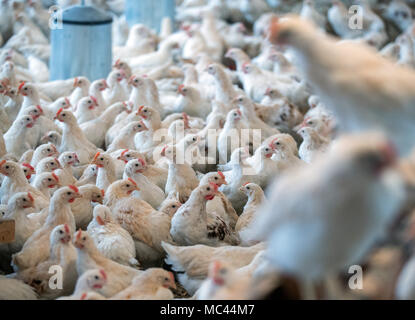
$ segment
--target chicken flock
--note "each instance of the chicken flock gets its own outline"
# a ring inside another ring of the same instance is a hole
[[[139,23],[128,28],[121,0],[90,0],[92,4],[113,14],[113,68],[106,79],[92,80],[82,76],[65,80],[49,81],[48,59],[50,55],[48,7],[55,1],[27,0],[4,0],[0,2],[0,223],[13,219],[16,233],[12,242],[0,244],[0,299],[126,300],[145,299],[259,299],[273,297],[296,299],[415,299],[415,258],[412,254],[415,237],[415,167],[415,1],[219,0],[177,0],[175,25],[167,18],[162,20],[159,34]],[[350,5],[358,5],[361,28],[350,28]],[[363,273],[361,286],[350,285],[356,266]],[[56,4],[64,8],[80,1],[58,0]]]

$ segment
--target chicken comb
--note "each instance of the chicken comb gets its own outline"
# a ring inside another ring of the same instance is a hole
[[[57,112],[55,118],[58,118],[60,114],[63,110],[63,108],[60,108]]]
[[[98,101],[97,100],[94,96],[90,96],[91,100],[93,101],[95,105],[98,105]]]
[[[18,91],[20,92],[23,87],[24,86],[26,82],[24,80],[23,83],[22,81],[18,87]]]
[[[70,232],[70,230],[68,224],[64,224],[64,228],[66,233],[69,234]]]
[[[34,172],[35,170],[33,166],[32,166],[28,163],[22,163],[22,166],[26,167],[32,171]]]
[[[102,269],[99,270],[99,271],[102,276],[105,280],[107,280],[107,276],[106,272]]]
[[[208,183],[210,184],[212,188],[214,188],[215,193],[218,189],[218,185],[214,183]]]
[[[168,272],[170,277],[173,282],[175,282],[175,278],[173,273],[172,272]]]
[[[83,293],[80,298],[80,300],[85,300],[87,296],[87,293]]]
[[[182,91],[185,86],[186,85],[182,84],[178,86],[178,92],[182,92]]]
[[[0,167],[5,164],[3,163],[6,163],[6,160],[5,159],[0,162]]]
[[[29,192],[28,191],[27,195],[29,199],[33,202],[34,202],[34,199],[31,193]]]
[[[249,184],[250,183],[252,182],[246,182],[241,186],[245,186]]]
[[[165,155],[165,150],[166,150],[168,146],[166,145],[165,145],[162,150],[161,153],[163,155]]]
[[[275,138],[269,143],[269,147],[273,149],[275,149],[274,144],[277,140],[278,142],[278,138]]]
[[[140,113],[143,109],[143,108],[146,106],[142,105],[138,108],[138,112]]]
[[[104,199],[105,196],[105,192],[102,188],[100,191],[101,191],[101,194]]]
[[[222,179],[225,179],[225,177],[222,171],[219,171],[217,172]]]
[[[133,185],[137,186],[137,184],[132,178],[128,178],[128,179]]]
[[[142,119],[141,121],[140,119],[139,123],[144,129],[148,129]]]
[[[67,186],[74,191],[74,192],[79,193],[79,190],[76,186],[72,185]]]
[[[98,151],[94,156],[93,161],[96,161],[99,156],[100,156],[100,152]]]
[[[212,269],[214,274],[216,274],[220,269],[222,265],[221,264],[219,261],[216,260],[212,262]]]
[[[59,182],[59,177],[53,172],[52,171],[52,175],[54,179],[58,182]]]
[[[122,158],[125,154],[125,153],[129,151],[129,149],[126,149],[122,151],[121,156]]]
[[[61,165],[58,159],[59,158],[54,158],[55,161],[60,168],[61,166]]]
[[[39,105],[36,106],[36,107],[40,112],[41,113],[43,114],[44,113],[42,107]]]
[[[146,166],[146,162],[141,158],[136,159],[140,162],[143,167]]]

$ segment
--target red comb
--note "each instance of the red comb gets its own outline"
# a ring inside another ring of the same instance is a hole
[[[29,198],[33,203],[34,201],[34,199],[30,192],[27,193],[29,194],[27,194]]]
[[[80,240],[82,234],[82,230],[80,229],[79,229],[76,235],[76,240]]]
[[[66,233],[70,233],[70,230],[67,224],[65,224],[64,227]]]
[[[214,188],[215,191],[219,190],[218,189],[218,185],[214,183],[210,183],[211,187]]]
[[[138,158],[138,160],[141,164],[143,167],[147,164],[146,163],[142,158]]]
[[[132,178],[128,178],[128,179],[133,185],[137,186],[137,184]]]
[[[140,112],[143,110],[144,106],[145,105],[141,105],[138,110]]]
[[[35,171],[34,167],[27,163],[23,163],[22,166],[26,167],[31,170],[34,171]]]
[[[125,155],[125,153],[129,151],[129,149],[125,149],[123,152],[122,150],[121,157]]]
[[[99,157],[100,153],[101,152],[97,152],[94,157],[93,160],[94,161]]]
[[[63,108],[60,108],[57,112],[55,117],[58,118],[58,117],[63,110]]]
[[[185,86],[186,85],[182,84],[178,86],[178,91],[181,92],[182,92],[182,90]]]
[[[52,172],[52,175],[54,179],[58,182],[59,182],[59,178],[56,174]]]
[[[83,293],[80,298],[80,300],[85,300],[87,296],[87,293]]]
[[[165,154],[165,151],[167,147],[167,145],[165,145],[162,150],[161,153],[161,154]]]
[[[278,138],[275,138],[270,142],[269,147],[272,147],[270,148],[274,149],[274,144],[277,140],[278,142]]]
[[[24,80],[23,83],[22,81],[18,88],[18,91],[22,91],[21,90],[25,84]]]
[[[7,160],[2,160],[0,163],[0,168],[3,164],[4,166],[4,164],[6,161]]]
[[[43,110],[41,106],[39,105],[37,105],[36,107],[42,114],[43,112]]]
[[[222,179],[226,179],[225,178],[224,174],[220,171],[216,172],[219,174]]]
[[[74,192],[79,193],[79,190],[76,186],[72,185],[67,186],[74,191]]]
[[[102,188],[101,190],[101,193],[102,197],[105,197],[105,192]]]
[[[90,96],[91,99],[93,100],[94,104],[98,105],[98,101],[97,100],[94,96]]]
[[[105,280],[107,280],[107,276],[106,272],[102,269],[99,270],[99,271]]]
[[[242,185],[243,186],[245,186],[251,182],[247,182]]]

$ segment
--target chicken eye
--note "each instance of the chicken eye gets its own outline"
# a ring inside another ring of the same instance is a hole
[[[9,169],[9,166],[8,165],[4,168]]]
[[[67,192],[67,195],[71,195],[71,192]]]
[[[88,100],[88,103],[92,103],[92,101],[90,100]]]
[[[145,114],[148,110],[144,110]]]
[[[309,125],[313,125],[313,121],[308,121],[307,124]]]
[[[205,190],[210,191],[210,187],[209,187]]]
[[[402,16],[405,20],[408,16],[409,15],[405,12],[402,12]]]
[[[172,205],[172,208],[176,208],[176,205]]]
[[[27,199],[23,198],[23,201],[26,202],[26,200]]]
[[[99,280],[99,277],[97,276],[93,277],[97,280]]]
[[[86,237],[83,237],[82,240],[85,241],[86,241]]]
[[[63,234],[63,231],[61,230],[58,231],[60,232],[58,233]]]
[[[281,143],[280,142],[276,142],[276,145],[280,145]]]
[[[73,158],[71,157],[73,156],[68,156],[69,159]]]
[[[48,178],[48,181],[51,181],[51,178]]]
[[[103,161],[105,159],[101,157],[100,160],[101,161]]]
[[[135,166],[138,167],[138,163],[136,163]]]
[[[26,118],[27,121],[31,120],[29,119],[31,118]]]
[[[47,149],[48,152],[52,151],[50,150],[52,149]]]
[[[50,163],[52,166],[56,164],[53,162]]]
[[[25,90],[29,89],[27,88],[27,87],[23,89]]]
[[[283,121],[286,121],[287,119],[287,115],[284,113],[280,115],[280,119]]]
[[[250,190],[250,187],[245,188],[248,190]]]
[[[128,188],[131,186],[128,184],[125,186]]]
[[[62,102],[62,106],[65,106],[66,104],[66,102]]]
[[[65,115],[67,114],[62,114],[63,117],[67,116]]]
[[[218,177],[214,177],[215,180],[218,180]]]

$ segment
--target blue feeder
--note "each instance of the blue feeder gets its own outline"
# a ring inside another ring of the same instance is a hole
[[[79,76],[85,76],[92,81],[106,77],[111,70],[112,60],[112,16],[96,7],[80,5],[76,5],[68,8],[61,13],[61,23],[57,20],[51,31],[50,80],[55,80],[66,79]],[[56,20],[60,18],[55,13]]]
[[[160,26],[161,22],[164,17],[169,17],[174,24],[175,10],[175,0],[126,0],[125,5],[125,14],[127,22],[130,27],[138,23],[143,24],[157,32],[161,31],[160,30]]]

